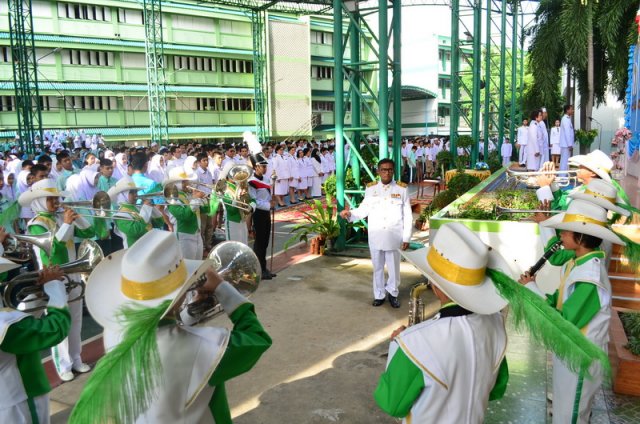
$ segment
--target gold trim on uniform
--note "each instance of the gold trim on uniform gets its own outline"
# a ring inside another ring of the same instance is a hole
[[[403,188],[407,188],[408,185],[405,183],[401,181],[396,181],[396,185],[399,186]]]
[[[378,181],[373,181],[369,183],[368,182],[367,187],[371,187],[377,185],[378,183]]]

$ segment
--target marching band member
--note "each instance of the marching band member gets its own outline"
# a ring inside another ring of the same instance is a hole
[[[255,239],[253,249],[260,263],[262,271],[262,279],[270,280],[277,275],[267,269],[266,256],[272,224],[270,213],[275,206],[275,202],[271,197],[271,185],[267,175],[265,175],[267,167],[267,160],[260,154],[250,156],[253,163],[254,173],[249,182],[249,189],[250,195],[255,201],[256,206],[252,216],[252,221],[255,232]]]
[[[0,420],[4,423],[48,423],[50,419],[48,394],[51,390],[41,359],[41,351],[56,345],[67,337],[71,323],[67,302],[67,294],[62,279],[64,274],[56,267],[45,267],[40,273],[37,283],[49,297],[46,309],[47,313],[38,318],[19,311],[0,307],[0,369],[2,373],[3,397],[0,406]],[[4,258],[0,258],[0,272],[5,272],[20,266]],[[5,239],[6,233],[0,229],[0,239]]]
[[[542,222],[541,229],[551,229],[561,231],[559,237],[551,237],[548,246],[559,240],[564,247],[548,259],[551,265],[562,266],[561,279],[558,289],[551,295],[546,296],[549,305],[553,307],[568,321],[581,330],[583,334],[597,346],[606,349],[609,337],[609,323],[611,315],[611,288],[605,263],[605,253],[599,248],[603,241],[616,244],[625,245],[624,241],[607,226],[607,210],[593,202],[576,198],[570,203],[566,212],[558,214]],[[588,423],[594,398],[602,382],[602,369],[598,366],[593,367],[588,371],[592,378],[585,378],[584,370],[577,374],[573,372],[560,360],[554,354],[553,365],[553,423]],[[535,277],[524,273],[519,281],[538,294],[544,296],[536,284]],[[545,235],[550,236],[555,232],[547,230]]]
[[[201,233],[201,213],[205,213],[209,210],[204,200],[206,193],[200,190],[192,190],[192,197],[189,201],[183,191],[187,190],[188,186],[188,182],[197,180],[197,176],[195,172],[188,173],[180,167],[170,169],[168,178],[163,183],[165,187],[170,184],[176,184],[179,190],[184,190],[179,193],[179,199],[175,199],[178,203],[167,206],[168,213],[176,221],[175,231],[185,258],[193,260],[200,260],[203,256],[203,241]]]
[[[113,421],[127,423],[232,423],[224,383],[252,368],[273,342],[256,317],[253,304],[219,276],[206,261],[195,261],[184,259],[178,242],[173,234],[153,229],[129,249],[113,254],[113,260],[101,262],[90,276],[86,296],[90,313],[117,344],[101,360],[86,385],[69,419],[72,424]],[[233,324],[231,331],[223,327],[178,325],[176,319],[188,289],[204,274],[207,280],[198,291],[214,293]],[[121,363],[129,357],[138,358],[134,363]],[[114,275],[118,276],[122,284],[114,284]],[[113,366],[122,372],[110,372]]]
[[[125,176],[119,180],[117,184],[108,191],[112,204],[119,205],[119,211],[114,214],[112,218],[115,227],[114,231],[117,236],[122,238],[123,242],[123,248],[128,248],[147,232],[151,230],[155,224],[156,227],[161,227],[163,222],[162,217],[154,216],[154,207],[151,206],[150,200],[146,200],[141,204],[139,211],[136,205],[137,197],[137,192],[141,189],[135,185],[135,183],[130,176]]]
[[[249,193],[244,192],[245,189],[238,187],[234,181],[228,177],[229,170],[236,164],[230,162],[225,165],[222,171],[220,177],[226,179],[226,188],[223,197],[225,213],[226,215],[225,220],[227,227],[227,240],[237,241],[242,243],[248,245],[248,226],[247,222],[248,216],[246,211],[243,211],[236,206],[238,199],[249,199],[248,204],[253,210],[255,204]]]
[[[76,259],[76,253],[73,237],[90,238],[95,235],[94,231],[89,222],[71,209],[66,209],[62,215],[59,211],[60,205],[60,196],[65,196],[64,192],[59,192],[54,181],[49,179],[45,179],[36,183],[27,191],[19,197],[19,204],[24,207],[30,206],[36,216],[28,223],[27,232],[31,235],[37,235],[49,232],[54,235],[54,239],[50,255],[41,249],[34,247],[38,264],[41,269],[45,266],[66,264]],[[83,301],[79,300],[69,305],[71,317],[71,327],[68,337],[52,349],[52,356],[57,373],[63,381],[71,381],[74,377],[72,370],[81,373],[89,372],[90,367],[81,361],[81,337]],[[80,296],[81,287],[77,287],[68,294],[72,298]],[[75,279],[81,276],[71,274],[68,278]]]
[[[495,250],[489,249],[475,234],[460,223],[451,223],[441,227],[434,239],[428,254],[423,254],[412,263],[433,283],[432,288],[442,305],[437,317],[408,328],[401,327],[393,333],[385,372],[381,376],[373,397],[384,411],[395,417],[403,417],[403,423],[482,423],[489,400],[502,398],[506,390],[509,375],[505,357],[507,340],[504,318],[500,312],[508,303],[498,293],[491,278],[485,272],[487,266],[510,274],[509,263]]]

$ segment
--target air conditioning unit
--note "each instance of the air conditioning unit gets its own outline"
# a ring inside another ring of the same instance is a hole
[[[438,117],[438,125],[440,126],[444,126],[445,124],[445,118],[443,117]]]

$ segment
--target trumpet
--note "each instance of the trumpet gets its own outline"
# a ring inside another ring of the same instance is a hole
[[[222,278],[233,285],[241,294],[248,297],[257,289],[261,279],[261,267],[258,259],[253,250],[241,242],[227,241],[214,246],[207,258]],[[180,325],[194,325],[211,319],[223,312],[223,308],[213,293],[203,297],[196,291],[207,281],[204,274],[190,287],[181,306],[177,319]]]
[[[6,240],[7,246],[5,249],[5,255],[14,262],[19,263],[27,263],[32,259],[31,255],[32,251],[30,247],[34,246],[38,247],[50,255],[53,241],[53,236],[51,232],[47,232],[39,235],[8,235]]]
[[[4,301],[7,306],[17,310],[20,303],[29,304],[34,302],[38,305],[20,310],[27,313],[45,309],[46,307],[45,303],[48,299],[42,286],[36,284],[39,277],[39,271],[34,271],[21,274],[4,284]],[[60,266],[60,269],[66,274],[80,273],[83,274],[90,273],[95,267],[104,257],[103,253],[98,244],[91,240],[85,240],[80,244],[78,252],[79,259]],[[85,286],[83,281],[67,281],[65,285],[68,294],[77,287],[81,287],[81,293],[68,301],[72,302],[80,300],[84,295]]]
[[[546,213],[555,214],[565,212],[564,210],[554,210],[532,209],[524,209],[504,208],[496,205],[494,208],[494,212],[497,217],[502,215],[511,214],[525,214]]]
[[[558,185],[563,187],[573,183],[574,185],[578,183],[577,174],[578,170],[577,169],[562,171],[533,171],[521,172],[508,169],[506,175],[507,182],[515,181],[517,183],[522,183],[531,188],[539,187],[536,180],[537,176],[546,175],[555,175],[555,181]]]

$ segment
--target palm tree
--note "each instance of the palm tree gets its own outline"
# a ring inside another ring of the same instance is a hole
[[[532,73],[534,77],[533,91],[538,93],[541,104],[551,103],[559,90],[561,75],[560,70],[565,66],[577,77],[581,103],[580,127],[584,129],[590,129],[590,121],[586,118],[591,115],[594,104],[604,103],[607,90],[611,89],[623,101],[627,82],[628,50],[637,38],[636,28],[634,21],[640,0],[541,0],[537,11],[535,24],[528,33],[532,36],[529,59]]]

